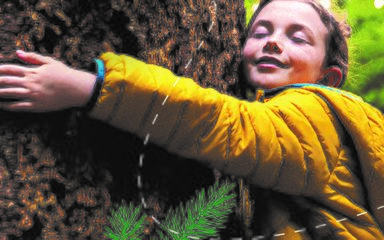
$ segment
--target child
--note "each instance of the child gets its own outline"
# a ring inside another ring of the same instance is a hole
[[[384,135],[382,114],[356,96],[331,87],[341,86],[346,77],[348,61],[346,43],[339,26],[330,14],[313,0],[272,0],[262,1],[251,22],[243,53],[244,74],[248,84],[258,89],[256,102],[243,101],[219,93],[212,89],[202,89],[190,79],[176,76],[169,71],[157,66],[146,64],[128,56],[106,53],[101,56],[97,76],[88,72],[72,69],[49,57],[18,51],[18,56],[26,62],[38,65],[34,68],[12,65],[0,65],[0,97],[18,99],[19,101],[1,103],[1,108],[16,111],[52,111],[66,108],[87,106],[90,110],[89,116],[103,121],[156,143],[173,152],[202,162],[225,173],[245,178],[252,185],[268,196],[266,213],[255,232],[260,238],[301,239],[383,239],[384,219],[384,160],[383,143]],[[295,215],[299,212],[305,216],[300,218]],[[261,206],[254,206],[256,212]]]

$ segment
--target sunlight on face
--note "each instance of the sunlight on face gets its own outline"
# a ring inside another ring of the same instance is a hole
[[[281,1],[277,0],[268,4],[259,14],[255,20],[251,28],[243,50],[244,68],[249,83],[253,86],[268,89],[295,83],[315,83],[322,78],[322,67],[325,56],[326,46],[326,40],[328,32],[316,10],[310,5],[306,3],[297,1]]]

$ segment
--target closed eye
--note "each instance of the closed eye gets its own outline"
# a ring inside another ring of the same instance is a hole
[[[264,38],[265,37],[270,34],[271,30],[272,31],[269,26],[270,25],[266,25],[262,24],[263,25],[256,25],[255,29],[254,29],[252,37],[258,39]]]
[[[260,39],[265,37],[269,34],[265,33],[256,33],[252,35],[254,36],[253,37],[257,39]]]
[[[308,33],[302,28],[298,28],[300,29],[292,29],[289,31],[288,31],[287,35],[293,42],[298,43],[310,43],[311,39],[308,35]]]
[[[308,41],[302,38],[296,37],[291,37],[291,40],[296,43],[308,43]]]

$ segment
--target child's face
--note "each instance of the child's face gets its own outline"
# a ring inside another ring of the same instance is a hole
[[[322,68],[326,50],[326,40],[328,32],[321,20],[319,15],[313,7],[307,3],[296,1],[287,1],[277,0],[266,5],[256,18],[250,30],[243,52],[245,72],[249,83],[253,86],[268,89],[295,83],[315,83],[322,78],[323,67]]]

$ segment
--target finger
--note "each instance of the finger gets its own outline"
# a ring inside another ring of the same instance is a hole
[[[28,89],[24,88],[0,88],[0,98],[23,99],[24,99],[28,98],[28,94],[31,92]]]
[[[17,50],[16,53],[20,59],[28,63],[39,65],[45,64],[50,62],[52,58],[45,56],[32,52],[25,52],[21,50]]]
[[[18,65],[4,64],[6,65],[0,65],[0,74],[5,75],[25,76],[25,73],[29,70],[27,69],[29,68]]]
[[[0,87],[24,87],[24,83],[25,83],[20,77],[8,76],[0,76]]]
[[[1,102],[0,100],[0,109],[2,109],[12,111],[31,111],[33,108],[33,103],[31,102],[26,101],[20,102],[21,101],[11,102]]]

